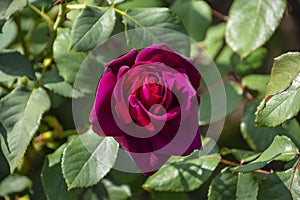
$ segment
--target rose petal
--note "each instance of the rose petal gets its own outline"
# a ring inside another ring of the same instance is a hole
[[[144,175],[149,176],[153,174],[159,169],[166,163],[170,156],[171,155],[157,153],[149,151],[147,150],[151,148],[151,143],[146,139],[140,139],[129,136],[122,136],[118,137],[114,137],[132,159]],[[145,152],[143,153],[131,153],[133,152]]]
[[[199,127],[192,143],[186,151],[182,154],[183,156],[188,155],[194,151],[195,150],[200,150],[202,147],[201,139],[200,134],[200,130]]]
[[[132,154],[131,156],[133,160],[141,171],[145,176],[150,176],[154,174],[156,172],[165,164],[170,157],[170,155],[155,153],[151,153],[149,154]]]
[[[100,135],[113,136],[118,135],[122,135],[123,133],[118,127],[116,124],[112,114],[111,107],[111,99],[113,90],[116,83],[116,78],[114,74],[110,71],[107,71],[103,76],[99,83],[93,108],[91,112],[90,117],[89,119],[92,124],[92,127],[94,131]]]
[[[201,144],[198,124],[197,105],[194,105],[186,119],[182,121],[182,115],[173,119],[175,120],[170,120],[166,126],[161,130],[159,134],[156,135],[151,138],[152,142],[152,147],[159,152],[167,154],[176,155],[186,155],[196,149],[201,149]]]
[[[120,80],[123,75],[127,72],[129,71],[127,70],[131,69],[127,66],[125,65],[121,67],[118,72],[117,76],[117,80]]]
[[[129,104],[129,108],[130,114],[135,121],[136,121],[138,125],[143,126],[149,125],[150,121],[149,113],[141,103],[136,97],[137,96],[133,95],[130,97]]]
[[[163,63],[168,66],[178,69],[182,68],[185,69],[188,76],[192,85],[197,90],[200,85],[200,78],[201,78],[200,74],[194,65],[187,59],[173,51],[169,46],[165,44],[160,44],[162,45],[153,45],[146,48],[140,52],[136,58],[136,63],[141,62],[150,61],[155,62],[159,62]]]
[[[132,66],[134,65],[136,57],[138,53],[136,49],[133,49],[128,53],[124,55],[119,58],[112,61],[105,65],[112,70],[114,74],[118,74],[119,69],[123,66],[133,67]]]
[[[144,85],[140,88],[138,97],[145,107],[148,109],[154,104],[158,104],[161,100],[162,96],[159,95],[159,86],[155,86],[151,88],[149,88],[148,84]]]
[[[120,136],[114,137],[123,148],[124,149],[128,152],[131,153],[146,153],[153,152],[152,144],[153,143],[149,142],[149,138],[139,138],[128,135],[124,136]]]

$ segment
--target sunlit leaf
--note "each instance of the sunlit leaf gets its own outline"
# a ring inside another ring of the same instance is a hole
[[[187,31],[190,37],[197,41],[201,41],[205,38],[206,32],[212,20],[210,6],[204,1],[195,1],[177,0],[171,7],[171,8],[180,19],[183,23],[183,24]]]
[[[266,95],[272,95],[276,93],[280,92],[288,88],[296,77],[300,71],[300,53],[298,52],[291,52],[284,54],[274,59],[274,63],[272,68],[271,77],[269,82],[267,86],[267,91]]]
[[[65,29],[61,28],[59,28],[57,32],[57,36],[54,42],[53,49],[54,58],[56,62],[59,72],[59,73],[64,79],[66,81],[71,84],[73,84],[75,80],[77,72],[81,64],[85,58],[86,57],[86,53],[71,51],[73,50],[69,50],[70,46],[70,30],[66,28]]]
[[[272,35],[279,24],[283,15],[286,5],[286,0],[250,0],[252,1],[244,0],[235,0],[230,9],[229,14],[229,18],[226,29],[226,40],[230,47],[244,58],[250,53],[256,49],[264,44]]]
[[[94,185],[100,181],[108,172],[112,167],[116,159],[118,147],[118,143],[112,138],[108,137],[100,137],[95,133],[90,130],[88,132],[82,135],[71,141],[65,149],[62,160],[62,171],[69,189],[77,187],[85,187]]]
[[[77,17],[72,28],[71,34],[72,38],[72,49],[78,50],[85,51],[89,50],[99,45],[107,39],[113,31],[115,23],[115,13],[114,9],[106,8],[97,8],[86,6]]]
[[[256,125],[261,126],[275,127],[283,123],[287,120],[292,118],[298,114],[300,110],[300,72],[290,86],[283,92],[272,95],[267,96],[261,103],[257,109],[256,117],[255,121]]]
[[[189,156],[187,156],[182,159],[175,160],[168,163],[157,172],[153,175],[147,179],[143,186],[147,190],[163,191],[180,192],[186,192],[194,190],[201,186],[204,182],[208,180],[212,173],[220,162],[220,154],[216,153],[201,156],[201,152],[195,151]],[[210,142],[203,146],[204,149],[209,148]]]
[[[32,138],[39,126],[41,120],[42,114],[50,108],[50,100],[45,90],[41,88],[38,88],[31,91],[27,89],[21,88],[17,88],[11,92],[11,93],[0,100],[0,117],[1,147],[4,154],[10,165],[10,170],[12,174],[25,151]]]
[[[32,182],[31,181],[28,177],[19,175],[10,175],[0,182],[0,196],[4,197],[3,196],[18,192],[22,192],[22,191],[31,187],[32,186]]]
[[[285,136],[276,136],[273,142],[272,143],[258,158],[251,162],[245,165],[236,168],[235,171],[243,172],[247,172],[257,170],[255,169],[260,169],[266,165],[267,164],[274,160],[286,161],[290,161],[291,160],[298,154],[299,150],[291,140]]]

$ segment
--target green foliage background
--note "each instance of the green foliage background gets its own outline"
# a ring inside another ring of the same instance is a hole
[[[114,200],[129,199],[221,199],[263,200],[270,199],[300,199],[300,116],[300,51],[300,2],[295,0],[237,0],[231,1],[209,0],[60,0],[0,0],[0,145],[0,199],[94,199],[110,199]],[[84,134],[78,135],[72,117],[72,99],[82,99],[86,95],[91,95],[91,89],[83,86],[75,88],[74,83],[79,67],[90,51],[113,35],[131,28],[163,27],[185,33],[198,42],[214,60],[223,78],[227,99],[227,109],[226,116],[221,116],[217,119],[210,119],[210,98],[204,82],[199,90],[201,94],[200,117],[199,126],[204,137],[207,130],[208,125],[222,118],[226,119],[222,135],[216,143],[212,138],[204,138],[204,149],[214,146],[213,150],[207,155],[198,157],[198,150],[188,156],[173,158],[151,177],[117,171],[113,169],[118,153],[118,145],[112,137],[101,138],[95,135],[87,125],[83,128]],[[82,143],[82,139],[90,144],[89,152]],[[105,166],[97,156],[105,159]]]

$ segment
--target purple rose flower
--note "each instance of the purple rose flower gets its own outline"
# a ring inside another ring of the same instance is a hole
[[[161,45],[152,45],[139,52],[134,49],[125,55],[107,64],[102,78],[99,83],[93,109],[90,115],[90,120],[93,130],[101,136],[113,136],[145,175],[150,175],[154,173],[168,160],[171,155],[189,155],[193,150],[201,148],[200,136],[198,124],[198,119],[199,97],[196,91],[200,84],[200,74],[190,60],[176,53],[166,45]]]

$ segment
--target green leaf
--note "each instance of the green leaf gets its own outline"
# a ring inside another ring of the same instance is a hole
[[[44,74],[42,81],[43,86],[48,89],[52,91],[57,94],[61,95],[68,98],[80,98],[84,96],[84,95],[77,90],[73,88],[70,84],[62,80],[64,79],[60,76],[58,71],[56,67],[52,67],[52,69]]]
[[[232,70],[231,58],[234,52],[231,49],[231,48],[226,45],[224,48],[221,46],[225,45],[223,39],[225,32],[226,23],[218,23],[220,24],[209,27],[207,32],[206,37],[203,43],[200,43],[200,45],[203,45],[206,52],[211,58],[215,58],[215,62],[222,77],[223,77],[229,74],[233,69]],[[223,48],[222,52],[221,48]]]
[[[192,191],[198,188],[205,182],[206,182],[219,163],[220,161],[220,155],[216,153],[201,156],[201,152],[195,150],[191,155],[178,159],[169,163],[165,165],[157,172],[146,180],[142,187],[147,190],[163,191],[178,192],[185,192]],[[205,149],[210,148],[210,141],[204,146],[202,151],[206,152]]]
[[[72,40],[72,49],[83,51],[89,50],[99,45],[107,39],[111,34],[114,28],[116,19],[115,14],[115,10],[110,8],[97,8],[86,6],[77,17],[72,28],[71,34]]]
[[[226,168],[220,172],[213,180],[210,186],[209,185],[208,199],[211,200],[232,200],[235,196],[237,190],[236,185],[237,185],[238,177],[227,168]]]
[[[27,0],[2,0],[0,3],[0,33],[2,32],[2,28],[6,20],[15,12],[23,9],[27,4]]]
[[[109,200],[107,192],[102,182],[99,182],[98,184],[90,188],[87,188],[84,192],[82,196],[81,198],[80,196],[80,200]]]
[[[163,4],[165,3],[160,0],[143,1],[139,0],[127,0],[121,4],[117,5],[118,8],[124,10],[131,8],[148,8],[161,7],[166,6]]]
[[[35,77],[34,70],[32,65],[26,58],[22,56],[19,52],[15,51],[16,52],[1,52],[0,55],[0,79],[3,80],[2,77],[8,77],[8,78],[12,77],[26,76],[31,79],[35,79]]]
[[[242,90],[233,82],[229,82],[225,84],[224,84],[226,95],[226,112],[225,114],[227,115],[234,111],[234,110],[238,108],[238,107],[242,101]],[[203,125],[208,124],[212,122],[215,122],[225,117],[225,116],[220,115],[216,116],[211,116],[211,106],[212,108],[210,97],[211,99],[210,93],[207,92],[201,95],[201,102],[199,112],[199,118],[200,120],[199,125]],[[222,87],[212,88],[211,92],[218,94],[220,93],[221,95]],[[218,105],[212,105],[215,106],[220,106]],[[216,110],[219,110],[217,107]],[[221,108],[220,108],[221,111],[223,109]]]
[[[190,199],[187,193],[182,193],[166,192],[154,192],[151,196],[151,200],[172,200],[177,199],[184,200],[188,200]]]
[[[77,74],[76,81],[74,84],[74,88],[84,94],[90,94],[94,95],[98,84],[102,74],[103,74],[105,66],[105,64],[114,59],[117,57],[110,57],[113,56],[115,51],[108,51],[107,48],[101,48],[102,51],[98,51],[98,49],[94,52],[89,54],[85,60],[83,62]]]
[[[9,169],[9,165],[2,151],[0,151],[0,161],[1,165],[0,172],[0,178],[2,181],[2,179],[10,174]],[[1,131],[1,126],[0,129]]]
[[[225,168],[214,178],[210,186],[209,187],[208,199],[211,200],[230,200],[234,199],[239,200],[256,200],[258,195],[259,187],[258,181],[256,177],[253,173],[233,173],[229,168]]]
[[[4,33],[0,34],[0,50],[2,50],[8,47],[16,38],[18,33],[17,32],[17,27],[15,23],[11,20],[9,20],[3,27],[3,32]],[[1,21],[0,23],[0,28],[1,26]]]
[[[97,3],[99,3],[99,1],[91,0],[77,0],[77,1],[79,4],[83,4],[91,6],[97,6]]]
[[[52,66],[50,70],[48,70],[45,72],[43,78],[42,76],[41,84],[44,85],[51,83],[53,83],[60,82],[64,80],[59,74],[58,68],[56,66]]]
[[[46,9],[43,11],[46,12],[50,10],[53,6],[53,4],[57,1],[55,0],[28,0],[28,3],[31,4],[32,4],[38,8],[42,9]]]
[[[249,162],[253,160],[259,156],[260,154],[261,153],[257,153],[250,151],[238,149],[234,149],[222,148],[221,150],[221,154],[225,156],[225,155],[232,154],[236,159],[242,163],[247,162]]]
[[[151,189],[157,191],[185,192],[192,191],[200,187],[204,182],[208,180],[214,170],[219,163],[221,157],[217,154],[205,156],[194,159],[182,161],[173,162],[161,168],[160,170],[150,177],[147,180],[144,184],[143,187],[147,189]]]
[[[257,176],[259,180],[259,188],[258,199],[271,200],[275,200],[273,199],[280,200],[295,199],[300,199],[300,173],[299,169],[295,170],[295,168],[292,168],[282,172],[277,172],[273,174],[267,175],[257,174]]]
[[[127,0],[106,0],[110,5],[115,4],[117,4],[125,1]]]
[[[115,181],[119,184],[126,184],[128,185],[132,183],[137,181],[137,179],[142,178],[144,181],[144,176],[139,173],[131,173],[120,171],[115,169],[111,169],[109,173],[109,174],[112,178]]]
[[[171,8],[183,23],[183,24],[187,31],[189,36],[195,40],[200,41],[204,40],[206,33],[207,30],[212,20],[210,6],[204,1],[195,1],[177,0],[171,7]]]
[[[285,136],[276,136],[273,142],[272,143],[258,158],[251,162],[245,165],[236,168],[235,171],[244,172],[254,171],[255,170],[260,169],[266,165],[270,162],[274,160],[278,160],[287,162],[288,161],[292,160],[297,155],[299,151],[295,145],[290,139]]]
[[[122,15],[124,24],[126,25],[127,29],[138,28],[151,27],[155,26],[156,27],[167,28],[173,30],[175,30],[181,32],[184,30],[182,25],[177,16],[173,14],[172,13],[168,8],[137,8],[133,9],[129,9]]]
[[[252,1],[244,0],[235,0],[230,9],[229,14],[229,18],[226,29],[226,40],[228,45],[243,58],[245,57],[253,51],[261,46],[268,41],[278,26],[283,15],[286,5],[286,0],[250,0]]]
[[[113,184],[112,182],[107,179],[104,179],[102,182],[105,187],[108,194],[108,199],[119,200],[125,200],[130,198],[131,197],[131,193],[130,189],[128,185],[122,185],[118,186]]]
[[[237,186],[236,197],[235,199],[238,200],[255,200],[257,199],[258,189],[258,182],[255,175],[251,173],[245,173],[247,174],[239,173],[238,176]]]
[[[2,0],[0,4],[0,16],[4,16],[8,17],[10,16],[15,12],[22,9],[27,5],[27,0]]]
[[[256,125],[261,126],[275,127],[279,125],[292,118],[298,114],[300,110],[300,72],[288,89],[280,93],[273,95],[267,96],[261,103],[257,109],[256,117],[255,122]]]
[[[42,168],[41,177],[42,182],[45,193],[46,193],[47,199],[52,200],[71,200],[78,199],[77,196],[83,191],[80,189],[75,189],[68,191],[67,186],[63,177],[61,167],[59,162],[54,164],[55,165],[50,166],[49,159],[49,157],[46,157]]]
[[[80,98],[85,96],[77,90],[72,87],[69,83],[62,81],[60,82],[45,84],[44,87],[52,91],[57,94],[61,95],[68,98]]]
[[[61,28],[59,28],[57,32],[57,36],[54,43],[53,48],[54,58],[56,62],[57,66],[59,70],[59,74],[64,78],[64,80],[71,84],[73,84],[75,80],[77,72],[80,67],[86,56],[86,53],[80,52],[75,52],[71,50],[69,50],[70,38],[70,30],[66,28],[65,29]]]
[[[65,149],[62,160],[62,171],[69,189],[77,187],[86,187],[94,185],[100,181],[109,171],[113,166],[116,159],[118,148],[118,144],[113,138],[107,137],[100,137],[96,134],[90,130],[88,132],[82,135],[71,141],[69,145]]]
[[[1,18],[0,19],[0,33],[3,33],[3,30],[2,29],[5,24],[6,20]]]
[[[298,52],[291,52],[284,54],[274,59],[274,63],[272,68],[271,77],[269,82],[267,86],[267,90],[266,95],[272,95],[283,91],[287,89],[300,72],[300,53]]]
[[[265,48],[261,48],[257,49],[246,57],[242,59],[237,54],[233,54],[233,55],[231,58],[231,62],[236,73],[243,75],[246,74],[253,73],[253,70],[259,69],[264,63],[266,59],[267,55],[267,49]]]
[[[299,122],[295,119],[289,121],[284,124],[283,124],[282,128],[283,126],[287,131],[288,134],[285,134],[290,138],[291,138],[296,145],[297,145],[298,149],[300,149],[300,139],[299,141],[300,135],[300,126]]]
[[[252,102],[247,102],[247,103],[244,109],[244,115],[240,124],[240,126],[241,132],[243,137],[251,148],[255,151],[263,151],[268,147],[269,147],[273,140],[276,135],[286,135],[290,136],[289,132],[285,129],[281,127],[272,128],[264,127],[258,127],[254,126],[255,116],[256,109],[258,104],[255,102],[250,101]]]
[[[204,47],[206,51],[211,57],[215,57],[215,56],[222,46],[223,41],[222,40],[223,36],[224,37],[226,25],[225,23],[220,23],[220,24],[209,27],[208,31],[207,32],[206,37],[204,41]]]
[[[0,100],[0,115],[1,147],[4,154],[10,165],[10,170],[12,174],[13,172],[24,153],[33,136],[38,128],[41,120],[42,114],[50,108],[50,101],[48,96],[45,90],[41,88],[38,88],[31,91],[23,88],[17,88],[11,92],[11,93]]]
[[[122,13],[122,18],[125,25],[126,35],[126,42],[129,44],[127,45],[136,48],[143,48],[155,44],[165,43],[169,45],[174,49],[178,49],[182,50],[182,54],[188,56],[190,45],[189,38],[185,35],[177,32],[185,33],[185,30],[182,24],[176,15],[167,8],[136,8],[134,9],[129,9]],[[137,30],[131,31],[129,30],[137,28]]]
[[[216,60],[216,64],[220,73],[222,77],[226,76],[231,73],[232,73],[233,69],[232,67],[233,67],[231,63],[231,58],[234,53],[231,49],[230,47],[226,46],[224,48],[219,55],[215,60]]]
[[[62,156],[64,150],[66,146],[66,143],[65,143],[62,145],[57,149],[56,150],[54,153],[50,154],[47,155],[49,165],[47,166],[50,167],[51,167],[59,163],[60,163]]]
[[[31,181],[28,177],[19,175],[10,175],[0,182],[0,196],[2,196],[2,197],[6,195],[18,192],[22,192],[23,190],[28,189],[32,186],[32,182]]]
[[[32,33],[31,33],[29,50],[32,53],[36,55],[40,54],[47,46],[49,42],[49,38],[48,34],[50,31],[46,22],[42,22],[44,23],[39,23]]]
[[[243,77],[242,81],[242,85],[246,87],[251,90],[257,91],[262,94],[265,94],[266,90],[266,86],[269,80],[270,80],[270,76],[268,75],[254,74],[250,74],[252,75],[248,75],[244,77]]]

